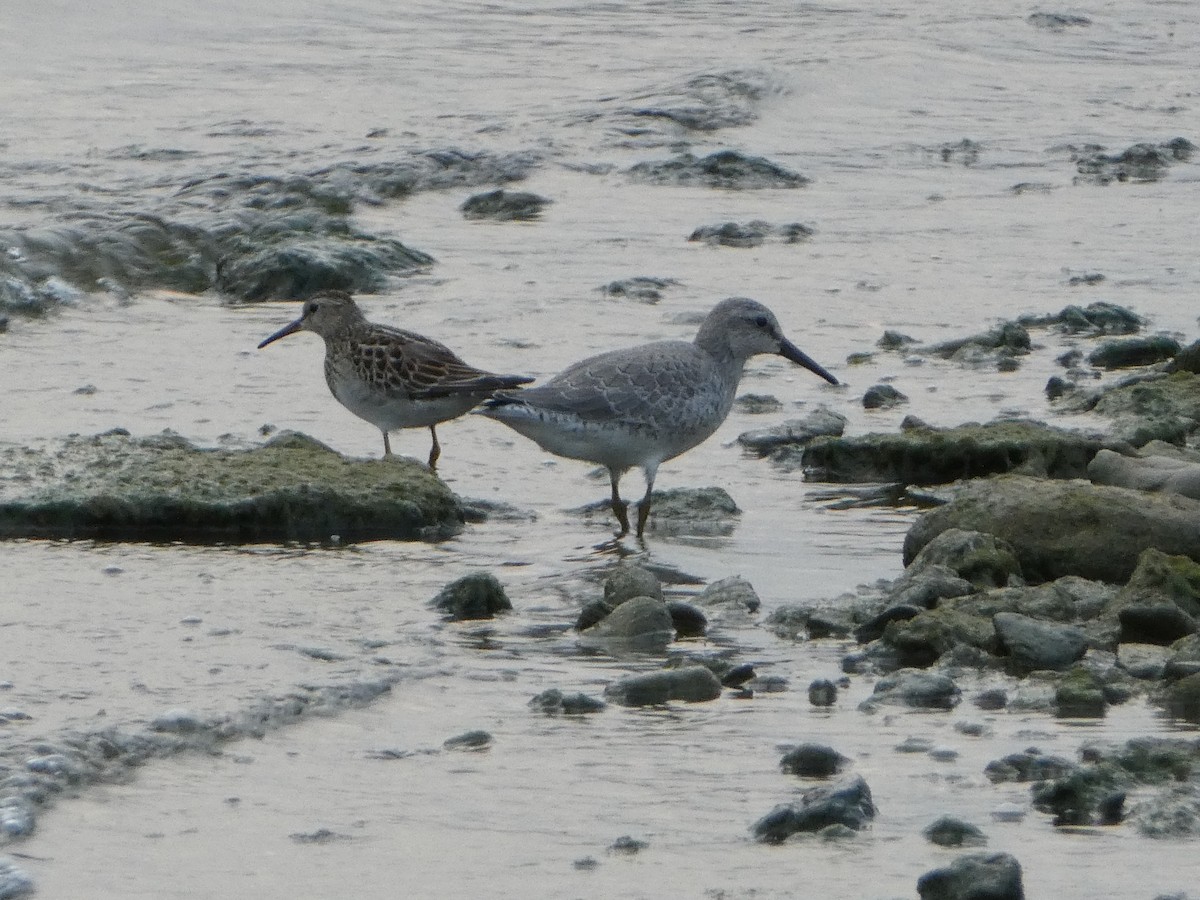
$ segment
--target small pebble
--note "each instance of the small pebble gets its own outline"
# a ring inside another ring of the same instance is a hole
[[[956,760],[960,755],[958,750],[952,747],[940,745],[932,748],[928,751],[928,755],[935,760],[942,762],[946,762]]]
[[[1003,803],[992,810],[991,815],[992,819],[997,822],[1018,823],[1024,820],[1027,812],[1025,807],[1015,803]]]
[[[932,741],[926,738],[910,737],[901,743],[895,746],[895,751],[902,753],[928,753],[934,749],[934,745]]]

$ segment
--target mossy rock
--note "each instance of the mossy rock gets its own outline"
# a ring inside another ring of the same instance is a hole
[[[893,434],[878,433],[852,437],[816,437],[808,446],[803,457],[806,471],[812,479],[841,483],[892,482],[921,485],[937,484],[1015,471],[1058,478],[1086,478],[1088,463],[1105,444],[1099,438],[1030,421],[1003,420],[981,425],[971,424],[948,429],[917,427]]]
[[[401,459],[350,460],[306,436],[287,433],[260,447],[246,450],[200,449],[173,433],[140,439],[118,430],[95,436],[70,438],[60,449],[0,448],[0,459],[11,475],[0,484],[0,538],[55,538],[205,543],[395,539],[408,540],[443,538],[460,530],[464,515],[457,497],[421,464]]]

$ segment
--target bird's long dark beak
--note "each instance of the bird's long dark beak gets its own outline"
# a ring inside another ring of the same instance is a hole
[[[261,349],[271,343],[303,329],[303,319],[301,318],[294,321],[271,335],[258,344],[256,348]]]
[[[779,354],[789,360],[808,369],[828,382],[835,385],[839,384],[838,380],[814,360],[784,337],[781,341]]]

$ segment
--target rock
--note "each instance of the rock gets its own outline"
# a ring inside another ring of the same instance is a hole
[[[1059,683],[1056,689],[1057,715],[1061,717],[1082,718],[1101,718],[1105,715],[1106,701],[1103,684],[1097,676],[1083,667],[1075,667]]]
[[[1005,419],[982,425],[965,425],[949,429],[935,429],[928,426],[911,427],[897,434],[873,434],[851,437],[816,437],[807,446],[804,457],[806,472],[814,480],[838,482],[897,482],[909,485],[945,484],[961,479],[1011,472],[1021,472],[1056,478],[1085,477],[1088,463],[1105,444],[1100,438],[1031,421]]]
[[[777,239],[784,243],[798,243],[811,237],[816,232],[811,227],[798,223],[776,226],[762,220],[757,220],[746,223],[727,222],[718,225],[702,226],[695,229],[687,239],[691,242],[703,242],[707,244],[746,248],[761,246],[768,238]]]
[[[1024,752],[1012,754],[988,763],[984,770],[985,776],[993,783],[1024,782],[1039,782],[1066,777],[1076,771],[1077,767],[1071,762],[1061,757],[1043,754],[1035,748],[1030,748]]]
[[[1145,551],[1139,556],[1136,568],[1126,584],[1107,607],[1106,612],[1117,612],[1129,605],[1155,606],[1164,605],[1173,606],[1190,618],[1200,617],[1200,564],[1185,556],[1172,556],[1152,548]]]
[[[830,681],[826,679],[816,679],[809,684],[808,691],[808,697],[811,705],[819,707],[825,707],[832,706],[837,700],[837,687]]]
[[[1102,582],[1123,583],[1129,579],[1143,550],[1150,548],[1200,561],[1200,501],[1166,494],[1152,494],[1120,488],[1097,486],[1082,481],[1059,481],[1008,475],[965,483],[949,503],[922,516],[908,532],[903,546],[906,564],[940,533],[953,528],[986,532],[1009,543],[1026,578],[1036,583],[1071,574]]]
[[[1018,320],[1027,327],[1051,327],[1070,334],[1104,335],[1137,333],[1145,323],[1144,319],[1125,307],[1103,301],[1096,301],[1083,308],[1076,305],[1067,305],[1059,313],[1047,316],[1023,316]]]
[[[564,694],[561,690],[552,688],[546,690],[532,698],[529,702],[529,706],[548,715],[580,715],[599,712],[605,709],[606,705],[603,701],[590,697],[582,693]]]
[[[606,697],[613,702],[626,706],[661,705],[673,700],[688,702],[702,702],[717,699],[721,694],[722,687],[716,676],[706,667],[697,665],[625,677],[607,686],[605,690]]]
[[[898,667],[923,668],[931,665],[945,655],[963,647],[974,647],[990,652],[996,647],[995,627],[989,618],[959,611],[951,607],[924,611],[909,620],[893,621],[886,626],[880,641],[895,651],[895,659]]]
[[[1083,632],[1076,627],[1042,622],[1036,619],[1016,613],[998,613],[992,618],[1001,649],[1007,652],[1018,671],[1025,672],[1041,669],[1065,670],[1082,657],[1087,649],[1087,639]]]
[[[1200,499],[1200,463],[1163,456],[1127,456],[1102,448],[1088,466],[1088,475],[1093,483],[1149,491],[1162,491],[1179,494],[1194,499]]]
[[[1181,372],[1189,372],[1193,374],[1200,374],[1200,339],[1178,352],[1175,357],[1165,368],[1168,373]]]
[[[580,633],[579,641],[582,645],[620,654],[624,652],[662,652],[675,638],[675,630],[671,615],[665,603],[652,597],[634,597],[616,607],[611,614],[595,625]]]
[[[776,396],[752,393],[746,393],[738,396],[735,400],[735,409],[743,414],[752,415],[764,415],[778,412],[783,409],[783,404]],[[741,442],[741,435],[738,440]]]
[[[980,710],[991,711],[1003,709],[1008,705],[1008,695],[1003,689],[994,688],[981,691],[975,695],[972,701]]]
[[[871,712],[881,704],[897,704],[914,707],[948,710],[953,708],[961,701],[961,691],[951,678],[944,675],[912,669],[903,669],[879,679],[876,683],[872,697],[862,703],[860,708]]]
[[[746,663],[731,667],[721,678],[722,685],[727,688],[738,688],[755,678],[756,674],[752,664]]]
[[[681,639],[688,638],[702,637],[707,633],[708,621],[704,613],[690,603],[675,600],[666,604],[677,637]]]
[[[0,537],[247,543],[262,542],[394,539],[409,540],[447,536],[460,530],[464,518],[459,500],[425,466],[409,460],[348,460],[309,438],[288,432],[252,450],[204,450],[172,434],[136,439],[119,430],[92,437],[74,437],[53,449],[0,448],[0,462],[9,474],[0,485]]]
[[[613,608],[634,597],[650,597],[662,601],[663,595],[661,583],[655,575],[643,567],[632,564],[620,564],[612,569],[605,580],[604,589],[604,601]]]
[[[1124,368],[1149,365],[1173,358],[1182,348],[1178,341],[1164,336],[1147,336],[1104,342],[1088,356],[1088,363],[1106,369]]]
[[[975,590],[975,586],[949,565],[933,561],[940,551],[932,551],[919,564],[915,562],[906,569],[902,576],[894,581],[887,595],[887,605],[892,606],[912,606],[933,609],[943,600],[955,598],[970,594]],[[963,565],[973,570],[977,564],[964,556],[955,560],[956,564]]]
[[[857,831],[865,827],[877,813],[866,781],[860,776],[855,776],[830,786],[823,786],[806,791],[799,801],[779,805],[752,826],[752,832],[758,841],[769,843],[781,843],[793,834],[800,832],[815,832],[832,825],[840,825]]]
[[[1168,648],[1152,644],[1130,643],[1122,642],[1118,648],[1117,655],[1117,664],[1131,676],[1141,680],[1156,681],[1162,678],[1166,670],[1166,665],[1172,654]]]
[[[7,857],[0,857],[0,898],[4,900],[26,896],[35,893],[35,884],[32,878],[28,875]]]
[[[1120,609],[1118,616],[1121,628],[1120,639],[1122,643],[1144,643],[1165,646],[1197,631],[1197,621],[1173,604],[1129,604]]]
[[[1200,672],[1180,679],[1168,686],[1165,692],[1165,706],[1170,714],[1182,719],[1194,722],[1200,722]]]
[[[1185,423],[1185,433],[1195,428],[1195,423],[1200,420],[1200,375],[1180,371],[1168,376],[1132,377],[1124,380],[1107,389],[1084,406],[1100,415],[1119,420],[1131,418],[1147,421],[1160,420],[1174,421],[1181,420]]]
[[[865,409],[890,409],[909,402],[909,398],[891,385],[883,384],[877,384],[867,389],[862,398],[862,404]]]
[[[951,528],[943,531],[929,541],[905,568],[917,574],[932,566],[943,567],[968,582],[976,589],[1002,586],[1021,576],[1020,564],[1010,544],[987,533]]]
[[[942,816],[922,830],[922,834],[930,841],[941,846],[951,847],[966,846],[981,846],[987,843],[987,839],[981,829],[960,819],[950,816]]]
[[[843,434],[847,420],[845,416],[835,412],[822,405],[815,409],[803,418],[788,420],[776,426],[745,432],[738,436],[738,443],[748,450],[765,455],[790,447],[803,447],[818,436],[839,436]]]
[[[648,842],[636,839],[628,835],[623,835],[615,840],[608,848],[608,853],[613,853],[627,855],[634,855],[645,849],[649,846]]]
[[[612,613],[614,607],[602,600],[595,599],[585,603],[581,610],[574,626],[577,631],[583,631],[597,624]]]
[[[200,732],[206,727],[206,723],[190,710],[180,708],[170,710],[155,718],[150,724],[150,728],[155,732],[186,734]]]
[[[760,157],[747,156],[732,150],[721,150],[699,159],[690,153],[683,153],[670,160],[638,163],[629,169],[630,176],[636,180],[661,185],[689,185],[698,184],[710,187],[729,189],[796,188],[803,186],[810,181],[805,177]]]
[[[1099,149],[1089,151],[1077,157],[1077,180],[1099,184],[1109,184],[1113,182],[1151,182],[1160,180],[1174,161],[1187,159],[1195,148],[1184,138],[1176,138],[1169,142],[1157,144],[1141,143],[1135,144],[1118,154],[1108,154]]]
[[[447,739],[443,744],[444,749],[453,750],[478,752],[489,748],[493,739],[488,732],[481,730],[473,730]]]
[[[891,606],[852,631],[856,641],[860,643],[868,643],[882,636],[887,625],[892,622],[909,620],[925,611],[925,607],[918,607],[906,604],[902,604],[895,606]]]
[[[489,619],[494,617],[496,613],[510,611],[512,607],[503,587],[495,576],[488,573],[478,572],[464,576],[444,587],[431,601],[431,605],[454,621]]]
[[[683,488],[653,492],[649,528],[660,533],[716,534],[722,535],[731,533],[736,524],[741,511],[727,491],[719,487]],[[611,512],[610,504],[606,501],[599,505],[599,509]]]
[[[921,900],[1025,900],[1020,863],[1008,853],[971,854],[960,857],[947,866],[927,872],[918,879],[917,888]]]
[[[827,777],[841,772],[850,760],[827,745],[812,743],[804,743],[787,751],[780,762],[781,770],[785,773],[809,777]]]
[[[529,192],[515,192],[499,189],[488,192],[472,195],[459,207],[464,217],[470,219],[491,219],[499,221],[526,221],[539,218],[545,206],[553,202],[546,198]]]
[[[612,297],[627,297],[648,304],[658,303],[662,298],[662,291],[670,287],[679,286],[680,282],[674,279],[643,276],[636,276],[630,278],[614,281],[599,289],[606,295]]]
[[[750,582],[741,576],[736,575],[719,580],[708,585],[692,599],[696,605],[706,609],[722,608],[753,613],[757,612],[761,605],[761,601]]]

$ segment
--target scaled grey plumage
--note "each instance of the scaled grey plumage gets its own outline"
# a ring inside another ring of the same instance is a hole
[[[784,336],[773,313],[757,301],[733,297],[718,304],[706,317],[693,342],[663,341],[600,354],[574,364],[545,384],[515,392],[498,391],[479,411],[532,439],[551,454],[603,464],[610,472],[612,507],[624,536],[629,530],[627,505],[619,495],[619,480],[626,470],[636,466],[644,470],[648,487],[638,509],[637,535],[642,538],[650,508],[651,494],[658,465],[692,448],[714,433],[729,414],[746,360],[756,354],[779,354],[837,385],[837,380]]]
[[[435,425],[462,415],[500,388],[511,388],[533,381],[531,377],[495,374],[470,366],[443,344],[415,333],[368,321],[348,292],[330,290],[315,294],[305,302],[301,316],[260,343],[259,348],[298,331],[312,331],[323,338],[326,350],[324,368],[327,383],[335,398],[354,414],[378,427],[383,434],[386,457],[391,455],[389,432],[400,428],[429,427],[433,439],[428,464],[433,469],[440,454]]]

